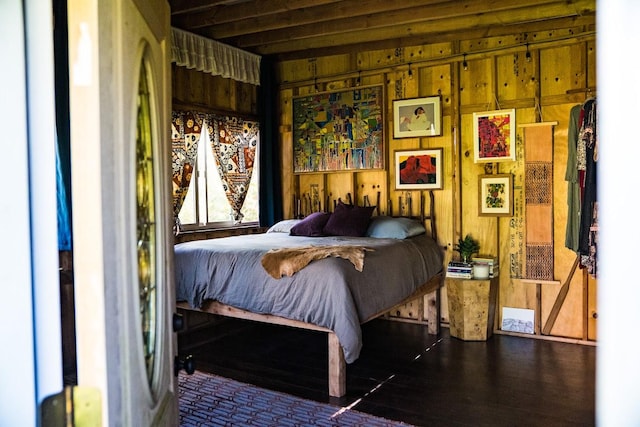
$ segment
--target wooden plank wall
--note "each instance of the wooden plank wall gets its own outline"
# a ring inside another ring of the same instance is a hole
[[[524,227],[522,188],[524,168],[522,130],[518,130],[517,161],[489,164],[495,173],[513,173],[516,212],[513,217],[478,217],[478,175],[484,174],[486,165],[473,163],[473,112],[515,108],[517,123],[555,121],[553,170],[555,274],[560,283],[565,282],[576,254],[564,247],[567,207],[567,185],[564,179],[567,157],[567,133],[569,109],[595,94],[584,89],[595,87],[595,31],[583,28],[572,29],[425,45],[280,62],[279,66],[280,86],[280,132],[282,149],[284,212],[287,217],[294,216],[294,198],[310,192],[312,184],[319,186],[321,198],[345,198],[349,192],[360,204],[365,194],[373,201],[377,192],[381,191],[381,211],[388,212],[387,200],[396,201],[407,193],[394,190],[393,151],[401,149],[444,148],[444,188],[435,192],[437,223],[440,242],[446,249],[446,262],[454,255],[452,249],[458,237],[470,233],[480,241],[482,253],[498,254],[500,260],[499,325],[503,306],[534,309],[537,305],[536,285],[523,283],[510,275],[510,254],[519,255]],[[294,174],[292,154],[292,101],[294,97],[318,91],[329,91],[359,85],[383,84],[385,91],[385,130],[386,170],[336,173]],[[550,335],[582,341],[595,340],[596,280],[578,271],[571,281],[570,290]],[[437,95],[442,95],[443,115],[443,135],[438,137],[393,139],[392,100]],[[543,285],[541,294],[542,322],[547,318],[561,285]],[[417,300],[395,315],[409,319],[417,318],[423,304]],[[448,322],[446,292],[443,292],[442,321]],[[412,200],[419,200],[419,191],[413,191]],[[466,70],[461,66],[464,59],[467,64]]]

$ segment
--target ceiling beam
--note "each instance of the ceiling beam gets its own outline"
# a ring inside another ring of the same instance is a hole
[[[337,21],[344,22],[356,17],[373,16],[386,17],[400,10],[413,11],[412,19],[426,19],[415,16],[425,9],[432,11],[444,4],[442,0],[413,0],[409,3],[405,0],[343,0],[331,5],[319,5],[317,1],[314,1],[313,7],[291,9],[277,14],[252,18],[245,17],[241,20],[218,25],[219,21],[207,29],[211,35],[220,38],[226,38],[249,33],[256,33],[281,29],[285,31],[293,27],[298,27],[306,25],[317,26],[327,22]],[[451,4],[452,0],[447,0],[447,4]],[[471,0],[476,3],[480,0]]]
[[[210,7],[209,10],[200,10],[192,14],[181,16],[177,16],[172,19],[172,25],[182,28],[190,28],[191,30],[219,25],[229,23],[238,23],[246,29],[252,27],[243,24],[246,23],[252,25],[257,21],[261,22],[265,17],[284,14],[295,11],[313,7],[322,7],[328,10],[332,8],[327,5],[342,3],[342,0],[251,0],[241,3],[224,6]],[[201,1],[206,2],[206,0],[183,0],[187,2],[196,1]]]
[[[268,33],[239,37],[233,40],[236,46],[262,54],[272,54],[358,43],[366,41],[381,41],[409,37],[421,37],[459,31],[469,31],[483,28],[487,30],[496,27],[519,25],[527,23],[567,17],[575,17],[595,13],[595,6],[591,0],[578,0],[570,6],[565,2],[557,2],[540,9],[535,6],[470,15],[458,18],[448,18],[431,21],[422,21],[409,24],[403,22],[400,17],[389,21],[404,23],[388,26],[382,26],[370,22],[368,27],[360,27],[353,30],[344,30],[344,23],[323,24],[322,31],[307,33],[308,29],[290,29],[288,35]],[[573,7],[593,5],[591,9],[587,7]]]
[[[227,24],[213,25],[209,28],[203,28],[208,37],[219,40],[242,35],[248,37],[252,34],[265,33],[274,41],[283,40],[292,30],[299,34],[313,34],[320,30],[331,29],[334,33],[384,27],[391,24],[429,22],[441,19],[463,17],[529,7],[539,8],[561,3],[564,7],[573,8],[566,1],[552,0],[505,0],[492,4],[484,0],[467,0],[461,5],[459,1],[416,0],[409,2],[402,0],[345,0],[331,7],[322,6],[290,11],[273,15],[245,19],[239,22],[231,22]]]
[[[227,4],[231,1],[228,0],[169,0],[170,8],[172,16],[183,14],[197,13],[201,13],[215,9],[219,6]]]

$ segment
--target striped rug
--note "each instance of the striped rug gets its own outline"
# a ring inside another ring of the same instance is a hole
[[[179,378],[179,396],[180,426],[262,426],[266,427],[305,426],[351,426],[383,427],[408,426],[405,424],[326,404],[303,399],[283,393],[272,391],[203,372],[197,371],[190,376],[181,371]]]

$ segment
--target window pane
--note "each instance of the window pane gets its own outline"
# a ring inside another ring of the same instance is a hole
[[[216,224],[227,226],[233,221],[233,214],[221,181],[205,123],[202,128],[203,130],[198,145],[198,154],[194,172],[184,203],[178,217],[183,225],[216,227]],[[244,216],[242,224],[259,222],[259,164],[255,161],[249,188],[241,211]],[[260,156],[256,150],[256,160]],[[196,213],[198,205],[200,213]]]
[[[196,192],[195,187],[195,179],[192,179],[190,183],[189,188],[178,216],[179,220],[182,225],[189,224],[194,224],[197,222],[196,213],[196,200],[195,196]],[[193,176],[198,176],[194,174]]]
[[[208,208],[208,222],[232,221],[232,211],[227,199],[218,171],[217,166],[210,143],[208,136],[206,142],[206,162],[207,178],[208,200],[207,206]]]

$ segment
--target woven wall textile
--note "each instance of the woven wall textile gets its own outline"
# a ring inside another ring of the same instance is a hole
[[[540,280],[554,280],[553,197],[553,126],[558,122],[546,122],[520,125],[524,128],[525,176],[525,217],[526,221],[525,246],[526,253],[525,264],[525,278]]]

